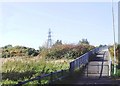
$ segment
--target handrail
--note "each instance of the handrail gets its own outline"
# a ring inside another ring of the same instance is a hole
[[[87,64],[89,61],[90,56],[93,55],[98,52],[102,50],[107,48],[106,44],[105,46],[98,47],[93,49],[79,57],[74,60],[75,61],[70,62],[70,70],[69,68],[70,73],[73,73],[75,70],[79,68],[79,69]]]

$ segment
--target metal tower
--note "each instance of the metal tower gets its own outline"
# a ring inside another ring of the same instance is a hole
[[[51,48],[52,44],[51,33],[51,29],[49,27],[48,37],[47,44],[47,48]]]

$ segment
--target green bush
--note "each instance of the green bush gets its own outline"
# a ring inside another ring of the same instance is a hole
[[[117,72],[116,74],[119,78],[120,76],[120,69],[117,69]]]
[[[58,59],[65,58],[70,59],[74,59],[80,56],[85,53],[94,48],[93,46],[89,45],[56,45],[58,46],[53,46],[53,47],[47,50],[47,52],[44,57],[46,57],[48,59]],[[43,52],[46,52],[44,51],[39,52],[42,53],[39,55],[42,55]]]
[[[39,51],[34,49],[35,48],[30,48],[22,46],[16,46],[12,47],[12,45],[8,45],[3,47],[2,48],[2,58],[5,58],[17,56],[37,56],[39,53]]]

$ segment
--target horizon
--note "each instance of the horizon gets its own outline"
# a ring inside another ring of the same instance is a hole
[[[1,30],[2,38],[1,42],[0,47],[10,44],[13,46],[19,45],[22,46],[31,47],[37,49],[39,49],[40,46],[44,45],[47,40],[49,27],[51,29],[52,33],[52,37],[53,43],[57,40],[62,40],[63,44],[65,43],[68,44],[77,44],[82,38],[87,39],[90,44],[95,46],[99,46],[100,44],[105,45],[109,45],[113,44],[112,20],[112,16],[111,7],[112,6],[111,2],[88,2],[90,3],[82,2],[77,3],[61,2],[57,3],[55,2],[47,3],[49,2],[43,3],[42,2],[36,3],[37,2],[32,3],[28,2],[16,3],[11,2],[1,3],[2,14],[2,18],[0,21],[2,29]],[[115,24],[116,33],[118,33],[117,26],[118,28],[118,21],[117,23],[118,13],[118,9],[117,3],[114,3]],[[118,39],[118,34],[116,34],[116,39]],[[118,43],[118,40],[115,41]]]

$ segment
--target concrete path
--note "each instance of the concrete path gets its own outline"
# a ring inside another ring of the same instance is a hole
[[[95,77],[101,78],[103,76],[110,76],[110,72],[108,71],[111,69],[108,69],[112,67],[109,65],[109,58],[108,54],[109,56],[107,49],[106,51],[102,51],[97,53],[96,57],[90,62],[89,63],[86,68],[85,71],[83,78],[84,77],[93,77],[97,78]]]

